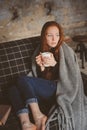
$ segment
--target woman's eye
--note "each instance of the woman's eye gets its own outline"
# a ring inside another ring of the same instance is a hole
[[[55,36],[59,37],[59,33],[58,35]]]
[[[48,37],[52,37],[52,35],[48,35]]]

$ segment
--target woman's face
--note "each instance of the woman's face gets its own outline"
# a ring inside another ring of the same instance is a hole
[[[57,46],[58,43],[60,38],[59,33],[59,29],[55,26],[51,26],[47,28],[45,36],[46,40],[46,44],[47,43],[49,47],[53,47],[53,48]]]

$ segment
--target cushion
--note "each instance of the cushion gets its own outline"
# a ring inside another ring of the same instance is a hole
[[[18,77],[18,76],[22,75],[26,75],[31,69],[31,59],[33,52],[39,41],[39,37],[33,37],[35,38],[30,38],[26,39],[18,40],[5,43],[0,43],[0,91],[5,90],[13,84]]]

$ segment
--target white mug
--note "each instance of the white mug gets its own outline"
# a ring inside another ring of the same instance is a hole
[[[51,53],[49,52],[45,52],[41,53],[42,58],[47,57],[47,58],[51,56]],[[46,67],[48,67],[48,65],[46,64],[43,65]]]

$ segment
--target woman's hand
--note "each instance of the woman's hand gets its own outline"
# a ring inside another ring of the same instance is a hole
[[[45,57],[44,56],[43,61],[44,66],[46,63],[47,66],[51,66],[52,67],[56,65],[57,63],[57,62],[54,57],[52,53],[51,52],[50,57]]]
[[[42,72],[43,71],[45,70],[45,67],[44,67],[41,54],[40,53],[37,57],[36,55],[36,62],[40,67]]]

